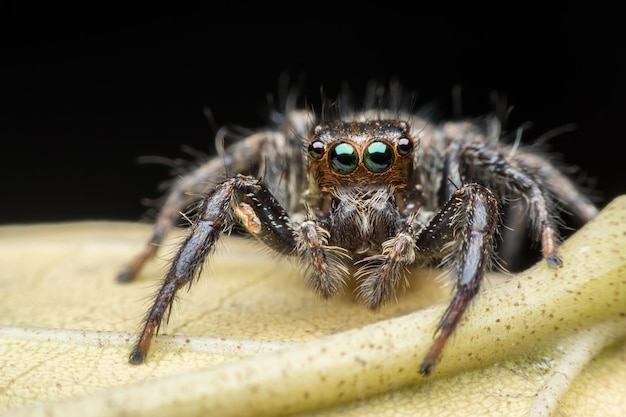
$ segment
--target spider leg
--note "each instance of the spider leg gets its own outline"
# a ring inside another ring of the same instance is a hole
[[[534,172],[561,203],[570,210],[574,216],[584,223],[588,222],[598,214],[598,209],[587,196],[582,193],[571,180],[546,159],[542,156],[526,152],[521,152],[517,154],[517,159],[523,161],[523,164]]]
[[[559,238],[558,234],[556,213],[550,186],[547,184],[548,178],[544,178],[536,172],[532,165],[525,163],[524,155],[516,154],[508,155],[492,147],[472,143],[463,148],[461,155],[461,171],[471,179],[489,184],[516,195],[522,195],[528,204],[531,231],[535,239],[541,241],[542,255],[550,267],[556,268],[562,264],[558,251]],[[559,180],[566,181],[571,184],[565,177],[558,177]]]
[[[494,194],[488,189],[476,183],[470,183],[459,188],[425,228],[421,230],[416,239],[417,255],[419,261],[424,262],[439,258],[450,264],[451,277],[455,284],[455,294],[438,327],[436,338],[421,365],[420,372],[425,375],[429,375],[437,362],[448,339],[457,326],[471,301],[478,292],[486,271],[491,261],[494,240],[499,222],[499,203]]]
[[[283,254],[291,253],[296,247],[295,233],[291,225],[289,217],[269,191],[254,177],[238,175],[221,183],[203,200],[196,219],[193,224],[188,235],[175,256],[150,309],[144,321],[143,329],[129,358],[129,363],[138,364],[143,362],[147,354],[152,338],[158,331],[164,316],[169,314],[177,291],[182,287],[193,283],[194,278],[198,276],[206,260],[208,254],[212,252],[222,233],[230,229],[235,221],[240,221],[250,233],[271,248]]]
[[[598,214],[598,209],[587,196],[579,190],[574,182],[560,171],[544,157],[529,152],[517,151],[511,156],[514,160],[510,163],[514,167],[519,164],[523,170],[532,173],[536,178],[538,183],[548,190],[561,207],[570,212],[574,217],[584,224],[594,218]],[[512,265],[516,263],[515,257],[519,252],[519,245],[523,239],[522,233],[530,215],[524,208],[523,202],[517,202],[510,206],[508,216],[511,228],[505,231],[506,235],[504,240],[507,244],[501,253],[501,257],[507,263]],[[535,230],[535,236],[542,232]]]
[[[211,177],[210,172],[215,170],[215,161],[211,161],[198,168],[191,173],[177,180],[167,196],[165,202],[159,212],[154,226],[152,234],[144,248],[118,275],[117,280],[120,282],[129,282],[135,279],[135,278],[144,265],[155,253],[169,230],[176,222],[180,217],[180,211],[189,205],[193,201],[190,191],[197,187],[197,185]]]
[[[136,277],[146,263],[155,253],[168,232],[180,218],[180,212],[208,191],[217,183],[224,180],[228,173],[248,173],[264,178],[266,184],[284,184],[273,191],[281,201],[288,201],[289,189],[299,187],[289,182],[298,181],[303,174],[281,168],[290,167],[297,167],[302,165],[299,159],[292,163],[287,162],[301,157],[300,143],[299,138],[288,136],[278,131],[263,131],[251,135],[242,140],[231,145],[221,157],[216,157],[199,166],[177,180],[167,195],[164,203],[158,214],[152,234],[144,248],[116,278],[121,282],[130,282]],[[264,164],[265,160],[272,161],[272,164]],[[250,172],[256,167],[258,172]]]

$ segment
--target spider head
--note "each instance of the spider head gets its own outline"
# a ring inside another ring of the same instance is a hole
[[[409,180],[413,167],[414,153],[418,142],[411,136],[408,123],[396,120],[374,120],[362,122],[349,122],[341,121],[314,126],[308,148],[309,171],[320,190],[329,190],[340,184],[364,185],[382,183],[404,188]]]

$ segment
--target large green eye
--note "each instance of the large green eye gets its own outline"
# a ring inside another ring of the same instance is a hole
[[[354,147],[347,143],[341,143],[332,148],[329,156],[330,164],[334,171],[341,174],[348,174],[352,172],[357,168],[358,162],[358,156]]]
[[[387,143],[381,142],[374,142],[367,146],[364,156],[364,163],[367,169],[375,173],[384,172],[392,166],[394,161],[394,155],[392,149]]]

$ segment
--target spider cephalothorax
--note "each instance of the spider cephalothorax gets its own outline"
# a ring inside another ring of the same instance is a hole
[[[186,207],[194,202],[189,196],[203,194],[188,235],[175,256],[145,320],[141,334],[130,357],[130,363],[143,363],[153,338],[180,288],[193,282],[221,235],[237,225],[278,253],[299,259],[308,283],[320,296],[329,297],[340,291],[356,266],[357,298],[371,309],[377,309],[392,296],[408,267],[440,265],[448,269],[456,291],[440,323],[436,339],[419,370],[429,375],[448,339],[479,289],[485,273],[494,260],[494,242],[498,233],[502,203],[512,197],[525,201],[532,235],[541,243],[542,255],[551,267],[559,267],[556,200],[584,222],[594,217],[598,211],[567,177],[540,155],[500,140],[500,132],[470,121],[454,121],[436,124],[403,107],[404,97],[395,89],[383,95],[391,105],[376,109],[366,103],[365,110],[343,111],[338,117],[319,122],[313,112],[288,108],[278,123],[241,138],[217,155],[181,177],[170,190],[157,218],[153,236],[142,254],[118,277],[122,282],[133,279]]]

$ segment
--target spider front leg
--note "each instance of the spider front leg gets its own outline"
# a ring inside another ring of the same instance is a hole
[[[436,364],[447,341],[457,326],[472,300],[478,292],[493,253],[493,245],[499,222],[499,203],[494,194],[488,189],[476,183],[471,183],[459,188],[426,227],[422,229],[416,240],[418,257],[425,261],[438,258],[443,255],[444,262],[449,264],[451,269],[451,277],[455,285],[455,294],[438,327],[436,339],[421,364],[420,371],[423,375],[429,375]]]
[[[147,354],[153,337],[158,331],[164,316],[171,311],[173,301],[178,290],[185,285],[191,285],[200,272],[208,254],[213,251],[218,240],[224,231],[230,230],[235,221],[240,221],[250,233],[271,248],[286,255],[296,249],[295,235],[288,215],[268,190],[254,177],[239,175],[220,183],[202,202],[197,217],[188,235],[175,256],[150,309],[145,319],[143,329],[129,359],[131,364],[139,364],[143,362]]]

